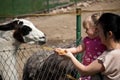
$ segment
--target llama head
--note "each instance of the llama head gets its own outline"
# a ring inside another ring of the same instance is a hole
[[[13,36],[18,42],[25,43],[36,44],[34,43],[40,44],[44,44],[46,41],[46,37],[44,33],[42,31],[38,30],[32,22],[25,19],[15,19],[6,24],[0,25],[0,30],[5,31],[14,30]]]
[[[46,37],[44,33],[36,28],[33,24],[33,23],[25,19],[15,19],[14,23],[16,21],[17,21],[17,25],[15,25],[15,31],[13,35],[15,39],[19,41],[19,42],[30,43],[35,43],[44,44],[46,41]]]

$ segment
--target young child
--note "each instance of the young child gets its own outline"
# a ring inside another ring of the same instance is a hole
[[[107,50],[102,53],[104,54],[102,54],[95,60],[90,64],[86,66],[80,63],[74,56],[71,52],[70,50],[65,51],[65,53],[63,54],[58,54],[60,55],[68,57],[73,63],[77,69],[78,69],[81,74],[82,75],[86,76],[91,75],[93,75],[97,73],[101,73],[103,75],[103,79],[101,80],[120,80],[120,58],[119,60],[120,56],[120,16],[116,14],[110,13],[105,13],[103,14],[102,14],[98,21],[97,25],[98,25],[99,36],[100,36],[102,43],[106,45],[107,49]],[[56,52],[58,52],[57,49]],[[97,78],[96,80],[98,80]]]
[[[93,14],[93,15],[86,18],[83,22],[83,26],[86,31],[87,35],[83,40],[81,44],[77,47],[76,47],[65,49],[66,50],[69,52],[70,52],[74,54],[81,52],[85,51],[84,52],[84,54],[82,58],[82,63],[86,66],[90,64],[90,63],[96,59],[97,59],[97,57],[103,53],[103,51],[107,50],[106,49],[105,45],[102,44],[100,39],[98,35],[98,31],[96,27],[96,23],[100,15],[97,13]],[[91,80],[91,77],[89,76],[87,77],[81,77],[81,80]],[[59,49],[61,48],[56,48],[56,50]]]

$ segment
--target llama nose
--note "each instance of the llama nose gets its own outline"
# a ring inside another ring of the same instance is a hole
[[[46,37],[44,36],[42,37],[40,37],[39,45],[40,44],[45,44],[46,42]]]

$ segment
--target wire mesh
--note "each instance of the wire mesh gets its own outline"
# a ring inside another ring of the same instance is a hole
[[[77,71],[74,67],[72,63],[69,59],[65,58],[63,58],[59,56],[56,54],[54,54],[54,51],[47,51],[43,52],[43,51],[41,52],[37,52],[37,53],[30,57],[25,65],[23,75],[23,80],[75,80],[74,76],[75,77],[76,77]],[[41,54],[42,53],[42,55],[47,55],[44,53],[48,53],[49,54],[50,52],[50,55],[46,57],[43,58],[41,55]],[[72,77],[68,77],[69,74]]]
[[[27,46],[23,47],[21,47],[17,49],[5,49],[5,51],[3,47],[3,50],[0,50],[0,74],[2,79],[0,79],[1,80],[21,80],[22,78],[22,76],[23,70],[22,70],[24,66],[24,64],[28,58],[29,57],[33,54],[38,50],[39,50],[38,46],[35,46],[31,48],[29,45],[29,47]],[[12,45],[11,47],[13,47]]]
[[[55,54],[54,53],[53,49],[49,47],[44,47],[37,45],[31,45],[23,44],[25,45],[21,45],[19,48],[15,49],[6,49],[0,50],[0,78],[1,78],[0,80],[74,80],[75,74],[76,76],[76,71],[72,64],[68,59],[64,58],[61,57]],[[72,79],[69,77],[67,76],[70,76],[74,79]]]

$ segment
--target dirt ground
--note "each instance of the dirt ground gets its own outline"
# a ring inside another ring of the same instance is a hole
[[[60,43],[65,44],[67,42],[72,41],[72,42],[76,40],[76,14],[70,14],[72,13],[68,14],[61,14],[49,16],[41,16],[25,18],[33,22],[39,29],[45,33],[47,38],[47,42],[46,45],[56,45]],[[111,11],[109,12],[114,12],[118,14],[120,14],[120,0],[96,0],[92,1],[87,1],[82,3],[84,4],[81,4],[82,2],[69,8],[69,9],[73,10],[73,13],[77,7],[79,7],[83,10],[104,10],[115,9],[119,9],[116,11]],[[84,18],[93,13],[96,13],[94,12],[83,12],[81,16],[82,22],[84,19]],[[81,27],[82,28],[81,33],[82,37],[86,36],[85,35],[83,28]]]

